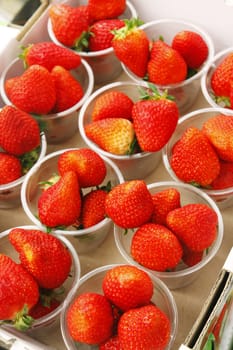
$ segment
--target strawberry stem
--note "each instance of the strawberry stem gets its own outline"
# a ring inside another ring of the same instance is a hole
[[[28,307],[25,305],[21,311],[17,313],[17,314],[14,320],[14,324],[15,328],[16,328],[21,331],[25,331],[29,328],[30,328],[34,320],[29,314],[28,316]]]

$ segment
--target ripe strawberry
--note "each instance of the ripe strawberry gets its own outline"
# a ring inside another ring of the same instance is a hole
[[[146,184],[143,180],[129,180],[131,181],[126,181],[114,187],[107,195],[105,206],[106,213],[112,220],[115,224],[123,228],[135,228],[149,221],[151,218],[153,211],[153,202],[149,191]]]
[[[174,131],[178,122],[179,112],[177,105],[174,101],[161,96],[157,91],[156,88],[152,88],[151,92],[145,92],[144,96],[145,100],[143,99],[136,102],[134,104],[132,111],[133,124],[138,143],[140,147],[143,151],[154,152],[158,151],[163,148],[170,138]]]
[[[147,65],[149,58],[149,49],[150,43],[146,33],[141,29],[137,27],[143,23],[137,19],[125,20],[126,26],[115,31],[114,37],[112,40],[112,46],[117,57],[122,63],[136,75],[143,78],[146,74],[147,70]]]
[[[111,337],[113,328],[113,322],[114,322],[111,304],[106,297],[102,295],[97,293],[87,292],[88,293],[83,293],[76,297],[72,304],[69,307],[66,318],[67,318],[67,326],[70,336],[76,341],[89,344],[98,344],[102,343]]]
[[[123,20],[119,19],[102,19],[104,20],[99,20],[93,23],[90,29],[89,45],[88,47],[89,51],[93,52],[94,51],[98,51],[106,49],[112,46],[112,40],[114,36],[113,32],[112,31],[120,28],[124,26],[125,26],[125,24]]]
[[[0,253],[0,319],[7,321],[12,320],[16,328],[22,330],[26,330],[32,324],[33,320],[29,315],[28,317],[28,312],[37,302],[39,298],[39,291],[38,286],[36,282],[32,276],[23,268],[21,264],[17,264],[16,262],[6,255]]]
[[[193,266],[202,261],[203,255],[204,255],[204,251],[193,251],[188,248],[188,247],[183,244],[182,246],[183,248],[183,254],[182,259],[185,264],[189,267]]]
[[[34,319],[38,319],[46,315],[47,315],[56,309],[60,304],[60,303],[58,300],[54,299],[53,298],[49,304],[50,305],[45,305],[39,298],[39,300],[36,305],[32,307],[33,308],[29,311],[29,315]]]
[[[127,119],[132,120],[132,108],[134,103],[132,99],[125,93],[117,90],[108,91],[104,93],[96,99],[93,108],[91,116],[93,121],[108,118],[123,118]]]
[[[101,148],[106,151],[118,155],[125,155],[130,154],[134,152],[133,147],[135,140],[135,134],[133,125],[131,121],[127,119],[123,118],[106,118],[91,122],[84,127],[85,132],[87,137]]]
[[[35,148],[40,145],[40,130],[38,125],[35,119],[30,115],[24,112],[13,106],[5,105],[0,112],[0,127],[1,131],[0,136],[0,145],[5,151],[14,155],[19,156],[25,153],[29,152]]]
[[[83,50],[83,45],[85,46],[88,44],[81,40],[85,36],[89,29],[89,26],[92,22],[90,15],[88,6],[85,5],[73,7],[67,4],[53,4],[49,10],[49,17],[51,21],[53,32],[58,41],[64,45],[68,47],[77,49],[79,51]]]
[[[152,194],[152,198],[154,206],[154,213],[152,219],[152,221],[158,224],[166,225],[166,217],[169,211],[170,211],[181,206],[180,199],[180,192],[175,188],[171,187],[160,191],[156,193]]]
[[[28,67],[35,64],[41,65],[51,71],[53,67],[58,65],[63,67],[68,70],[76,68],[81,64],[81,57],[70,49],[60,46],[52,42],[39,42],[37,43],[31,44],[26,47],[24,47],[19,57],[23,60],[25,67]]]
[[[165,227],[165,226],[153,223],[148,223],[139,227],[133,236],[131,243],[131,254],[134,260],[138,262],[141,265],[147,268],[158,271],[164,271],[175,268],[181,260],[183,252],[182,247],[179,241],[172,231]]]
[[[105,201],[107,194],[106,190],[100,189],[94,189],[84,195],[82,199],[82,203],[81,214],[79,220],[82,228],[87,228],[92,226],[96,224],[105,219]]]
[[[60,240],[55,236],[39,230],[33,230],[18,228],[10,230],[9,236],[9,240],[19,254],[19,258],[23,267],[34,277],[40,287],[47,289],[53,289],[61,286],[67,278],[70,272],[72,261],[70,253]]]
[[[163,310],[154,305],[148,305],[133,309],[132,309],[124,313],[121,318],[118,325],[118,335],[120,343],[123,349],[132,350],[139,349],[162,350],[166,349],[166,347],[169,341],[171,332],[171,326],[170,321],[168,317]]]
[[[104,294],[111,302],[113,304],[123,311],[149,304],[153,294],[153,284],[151,279],[149,275],[144,271],[134,266],[128,265],[123,265],[114,267],[107,271],[102,282],[102,286]]]
[[[190,249],[194,251],[202,251],[210,246],[214,241],[216,237],[217,231],[218,218],[216,212],[206,204],[194,203],[190,204],[184,205],[180,208],[175,209],[169,212],[167,216],[167,224],[168,226],[180,240],[182,242]]]
[[[233,78],[233,53],[231,53],[226,56],[216,67],[211,77],[211,82],[210,80],[211,87],[213,91],[216,96],[225,96],[229,97],[230,93],[230,82]]]
[[[54,112],[57,113],[64,111],[72,107],[80,101],[84,94],[83,88],[80,82],[72,75],[70,71],[67,70],[61,66],[56,66],[51,70],[51,75],[54,81],[55,86],[56,98],[56,102],[53,109]]]
[[[15,106],[24,111],[28,113],[41,114],[48,114],[52,109],[55,103],[56,99],[56,94],[53,80],[50,73],[47,69],[42,66],[38,65],[33,65],[28,68],[19,76],[15,78],[11,78],[5,82],[5,90],[8,97]]]
[[[148,79],[151,82],[157,85],[168,85],[172,84],[179,83],[185,80],[187,76],[187,65],[184,59],[179,52],[163,41],[161,40],[157,40],[152,43],[152,47],[150,51],[150,56],[147,67]]]
[[[173,38],[171,46],[181,54],[189,67],[195,69],[197,69],[204,63],[208,56],[208,47],[205,41],[202,36],[198,33],[193,31],[187,30],[182,30],[176,34]]]
[[[23,172],[21,163],[19,159],[15,156],[4,152],[0,152],[0,185],[6,184],[16,180],[23,176]]]
[[[81,207],[81,201],[80,190],[78,181],[76,173],[73,171],[68,171],[63,174],[59,180],[59,181],[42,192],[38,200],[38,216],[42,224],[43,224],[49,227],[66,226],[72,225],[80,215]]]
[[[220,170],[219,174],[211,184],[212,185],[210,185],[212,189],[219,190],[226,188],[233,187],[233,162],[225,162],[220,160]]]
[[[214,147],[219,157],[223,160],[231,162],[233,161],[233,117],[221,114],[216,114],[215,116],[210,118],[203,123],[202,130],[209,140]]]
[[[116,335],[110,338],[99,346],[99,350],[122,350],[122,348],[119,341],[119,337]]]
[[[214,179],[218,176],[220,170],[220,166],[219,159],[216,152],[205,134],[200,130],[195,127],[188,127],[184,132],[181,137],[176,143],[173,148],[170,163],[173,170],[178,178],[183,181],[187,183],[193,184],[198,186],[205,187],[211,184]]]
[[[126,0],[104,0],[106,1],[98,0],[88,0],[88,8],[90,15],[94,22],[104,19],[114,19],[121,15],[122,15],[126,8]]]
[[[107,169],[104,160],[94,151],[90,149],[86,148],[82,148],[78,149],[74,149],[65,151],[59,156],[58,163],[58,169],[60,174],[63,175],[68,171],[75,171],[78,177],[78,181],[81,188],[83,188],[100,185],[104,180],[107,173]]]

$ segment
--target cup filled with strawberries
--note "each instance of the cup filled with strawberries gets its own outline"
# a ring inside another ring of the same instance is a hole
[[[5,209],[17,207],[21,205],[20,196],[21,186],[24,180],[26,173],[38,162],[46,155],[47,144],[45,134],[40,129],[38,124],[31,115],[13,106],[8,105],[4,105],[0,111],[0,127],[1,131],[0,136],[0,208]]]
[[[42,231],[37,227],[28,225],[11,228],[1,233],[0,256],[0,316],[1,324],[7,327],[13,327],[23,332],[29,331],[32,332],[43,327],[53,327],[59,320],[64,301],[77,288],[80,278],[80,264],[78,255],[72,244],[65,237],[58,237],[52,234]]]
[[[29,219],[36,225],[44,230],[51,231],[58,235],[64,235],[70,238],[78,253],[85,253],[96,249],[104,240],[109,232],[112,228],[112,222],[110,218],[106,217],[105,208],[105,199],[108,192],[118,184],[123,182],[123,177],[117,166],[110,160],[101,156],[89,148],[73,148],[69,149],[64,149],[51,153],[44,158],[32,171],[28,173],[23,184],[21,194],[22,205],[25,212]]]
[[[129,77],[135,81],[148,81],[156,85],[160,90],[165,91],[174,98],[178,105],[181,114],[188,111],[196,99],[200,90],[200,79],[205,71],[208,64],[212,59],[214,54],[214,47],[213,42],[209,34],[204,30],[195,24],[175,19],[162,19],[143,23],[140,19],[136,18],[128,22],[128,26],[127,31],[123,28],[116,30],[112,44],[115,54],[122,63],[124,70]]]
[[[176,304],[172,294],[164,283],[158,278],[136,266],[125,264],[114,264],[100,267],[93,270],[82,277],[78,288],[74,294],[66,301],[60,317],[61,323],[61,330],[66,347],[70,350],[81,349],[92,349],[97,348],[101,350],[108,349],[158,349],[165,350],[172,349],[177,330],[178,322],[178,317]]]
[[[175,101],[171,100],[165,93],[160,94],[154,85],[145,86],[139,83],[126,81],[128,82],[115,82],[98,89],[89,97],[80,110],[78,121],[80,134],[86,144],[96,152],[114,161],[122,173],[125,179],[144,178],[155,170],[161,160],[161,151],[170,138],[176,127],[179,116],[179,110]]]
[[[62,47],[50,41],[33,43],[21,49],[19,57],[14,59],[5,69],[2,74],[0,80],[0,92],[4,103],[13,105],[21,110],[30,114],[36,119],[45,133],[48,144],[58,144],[71,138],[77,131],[77,121],[78,112],[85,100],[93,91],[94,79],[92,70],[88,63],[79,56],[67,48]]]
[[[131,2],[127,0],[109,0],[105,1],[93,0],[85,0],[75,1],[68,1],[64,4],[55,3],[50,6],[48,14],[49,14],[47,29],[51,40],[58,45],[69,48],[78,54],[89,63],[93,71],[96,84],[101,84],[108,83],[117,78],[122,73],[122,67],[120,62],[116,56],[112,46],[112,40],[116,29],[124,27],[125,23],[128,19],[137,17],[137,11]]]
[[[180,118],[176,130],[163,150],[163,162],[170,176],[176,181],[187,183],[197,187],[211,197],[221,209],[233,206],[233,119],[231,114],[228,114],[227,109],[210,107],[193,111]]]
[[[108,193],[105,206],[107,215],[113,220],[115,241],[120,253],[128,263],[142,268],[156,276],[166,283],[169,289],[178,289],[188,285],[198,278],[206,266],[216,255],[221,245],[223,237],[223,221],[221,213],[214,201],[199,189],[188,184],[184,184],[173,181],[156,182],[148,185],[142,180],[130,180],[118,185]]]

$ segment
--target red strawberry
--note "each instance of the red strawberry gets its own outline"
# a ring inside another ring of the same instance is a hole
[[[93,121],[108,118],[123,118],[127,119],[132,120],[132,108],[134,103],[132,99],[125,93],[117,90],[108,91],[97,97],[94,104],[91,116]]]
[[[19,159],[15,156],[4,152],[0,152],[0,185],[6,184],[16,180],[23,176],[23,172],[21,163]]]
[[[216,114],[215,116],[210,118],[203,123],[202,130],[209,140],[214,147],[219,157],[223,160],[231,162],[233,161],[233,117],[221,114]]]
[[[53,32],[58,41],[64,45],[71,48],[75,48],[79,50],[79,51],[83,49],[83,43],[85,47],[87,45],[82,40],[83,36],[85,37],[86,33],[89,29],[89,26],[92,22],[89,12],[89,9],[87,5],[73,7],[67,4],[53,4],[49,10],[49,17],[51,21]]]
[[[208,56],[208,47],[205,41],[202,36],[198,33],[193,31],[187,30],[182,30],[176,34],[173,38],[171,46],[181,54],[189,67],[195,69],[197,69],[204,63]]]
[[[171,326],[170,321],[168,317],[163,310],[154,305],[148,305],[138,308],[132,309],[124,313],[121,318],[118,325],[118,335],[120,343],[123,349],[131,350],[140,349],[161,350],[165,350],[169,341],[171,332]]]
[[[5,105],[0,112],[0,128],[1,132],[0,135],[0,145],[5,151],[14,155],[19,156],[27,152],[31,151],[40,145],[40,130],[38,125],[35,119],[30,115],[24,112],[13,106]]]
[[[36,64],[42,65],[50,71],[51,71],[54,66],[61,66],[68,70],[76,68],[81,64],[81,57],[70,49],[60,46],[52,42],[39,42],[37,43],[31,44],[24,48],[23,48],[22,52],[19,57],[23,60],[26,67]]]
[[[139,227],[133,236],[131,244],[131,254],[134,260],[138,262],[141,265],[147,268],[158,271],[164,271],[175,268],[181,260],[183,252],[181,245],[174,233],[164,226],[152,223],[148,223]]]
[[[233,187],[233,162],[228,162],[220,161],[220,170],[219,174],[211,184],[211,188],[215,189],[216,190],[220,190],[226,188]]]
[[[200,262],[201,262],[204,254],[204,251],[193,251],[188,248],[188,247],[183,244],[182,246],[183,248],[183,254],[182,259],[185,264],[190,267],[195,265]]]
[[[117,335],[115,336],[114,336],[109,339],[105,342],[103,343],[99,346],[99,350],[122,350],[122,348],[119,341],[119,337]]]
[[[15,78],[11,78],[5,82],[5,87],[6,93],[13,104],[20,109],[28,113],[41,114],[48,114],[52,109],[55,103],[56,99],[56,95],[54,83],[50,73],[47,69],[42,66],[38,65],[33,65],[26,69],[20,76]]]
[[[104,180],[107,173],[107,169],[104,160],[94,151],[90,149],[86,148],[81,148],[79,149],[74,149],[65,151],[59,156],[58,163],[58,169],[60,174],[63,175],[68,171],[75,171],[78,177],[79,185],[83,188],[100,185]]]
[[[211,184],[214,179],[218,176],[220,170],[220,166],[219,159],[213,147],[209,141],[206,135],[200,130],[195,127],[188,127],[181,136],[181,137],[176,143],[173,148],[170,163],[172,168],[178,178],[183,181],[187,183],[193,184],[199,186],[205,187]]]
[[[94,189],[87,193],[83,196],[82,201],[81,215],[79,219],[82,228],[87,228],[92,226],[96,224],[105,219],[105,201],[107,194],[106,190],[100,189]]]
[[[21,263],[24,267],[35,279],[38,283],[40,287],[47,289],[53,289],[61,286],[67,278],[70,272],[72,261],[70,253],[60,240],[55,236],[39,230],[33,230],[18,228],[10,230],[9,239],[11,243],[18,252]]]
[[[106,1],[98,0],[88,0],[88,7],[90,15],[94,22],[95,21],[96,21],[104,19],[114,19],[121,15],[122,15],[126,8],[126,0],[104,0]]]
[[[73,171],[69,171],[64,173],[61,177],[58,182],[51,186],[46,190],[43,191],[38,200],[38,214],[39,218],[43,224],[49,227],[66,226],[72,225],[80,215],[81,207],[81,202],[80,189],[76,173]]]
[[[181,206],[180,199],[180,192],[175,188],[171,187],[163,190],[156,193],[152,194],[152,198],[154,206],[154,213],[152,219],[152,221],[158,224],[161,224],[166,225],[166,217],[169,211],[170,211]]]
[[[113,322],[114,322],[111,304],[106,297],[100,294],[89,292],[83,293],[75,298],[75,299],[69,307],[66,317],[67,325],[68,330],[71,337],[76,341],[88,344],[98,344],[102,343],[111,337],[113,328]]]
[[[28,317],[28,312],[37,302],[39,298],[39,291],[38,286],[36,282],[32,276],[22,267],[22,265],[15,262],[9,257],[3,254],[0,254],[0,319],[8,321],[8,320],[12,320],[16,328],[22,330],[26,330],[32,324],[33,320],[29,315]]]
[[[61,66],[56,66],[51,70],[51,75],[54,81],[55,86],[56,98],[56,102],[53,111],[57,113],[64,111],[72,107],[80,101],[84,94],[83,88],[80,82],[72,75],[70,71],[67,70]]]
[[[149,275],[144,271],[134,266],[128,265],[123,265],[114,267],[107,271],[104,277],[102,284],[103,291],[105,296],[116,306],[123,311],[149,304],[153,294],[153,284],[151,279]]]
[[[149,81],[157,85],[168,85],[172,84],[179,83],[185,80],[187,76],[187,65],[185,61],[179,52],[173,49],[172,47],[161,40],[157,40],[152,43],[152,47],[150,52],[150,56],[147,67],[148,77]]]
[[[145,99],[135,102],[132,111],[132,115],[134,128],[138,143],[140,147],[143,151],[154,152],[158,151],[163,148],[168,141],[172,135],[176,127],[178,120],[179,115],[179,111],[176,103],[173,101],[159,95],[156,88],[152,88],[151,92],[145,92]]]
[[[34,319],[38,319],[42,317],[47,315],[56,309],[60,304],[60,303],[58,300],[54,299],[53,298],[49,304],[50,305],[44,305],[42,301],[40,299],[37,303],[29,312],[29,315]]]
[[[125,26],[125,24],[123,20],[119,19],[102,19],[104,20],[99,20],[93,23],[90,29],[89,45],[88,47],[89,51],[98,51],[106,49],[112,46],[112,40],[114,36],[113,32],[112,31],[120,28],[124,26]]]
[[[190,249],[194,251],[202,251],[210,246],[214,241],[216,237],[217,231],[218,218],[216,212],[206,204],[193,203],[184,205],[180,208],[175,209],[169,212],[167,216],[167,225],[184,244]]]
[[[211,77],[211,82],[210,80],[211,87],[213,91],[216,96],[222,96],[229,97],[230,93],[230,82],[233,78],[233,53],[230,53],[224,58],[222,60],[217,66],[214,71]]]
[[[118,155],[126,155],[130,154],[134,152],[133,146],[135,142],[135,136],[133,124],[130,120],[123,118],[106,118],[91,122],[84,127],[85,132],[87,137],[101,148],[106,151]]]
[[[133,19],[131,20],[127,20],[125,27],[119,29],[115,31],[114,37],[112,41],[112,46],[117,57],[125,66],[138,76],[143,78],[146,74],[147,70],[147,65],[149,58],[149,47],[150,43],[146,33],[141,29],[137,27],[143,23],[137,19]]]
[[[114,187],[107,195],[105,206],[106,213],[113,221],[117,225],[123,228],[134,228],[139,226],[149,221],[151,218],[153,211],[153,202],[149,191],[146,184],[143,180],[129,180],[131,181],[126,181]]]

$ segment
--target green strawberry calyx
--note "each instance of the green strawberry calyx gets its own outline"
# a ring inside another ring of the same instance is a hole
[[[166,89],[162,91],[159,91],[157,87],[152,83],[149,83],[147,84],[148,88],[139,88],[140,95],[140,99],[143,100],[156,100],[167,99],[173,101],[174,101],[174,97],[172,95],[168,94],[168,90]]]
[[[17,313],[15,318],[13,322],[14,322],[14,324],[15,328],[21,331],[25,331],[29,329],[34,321],[34,318],[29,315],[28,312],[29,311],[27,305],[24,305],[23,309]]]
[[[39,157],[41,150],[41,146],[38,146],[38,147],[31,151],[23,154],[23,155],[20,156],[20,160],[22,165],[23,170],[23,174],[26,174],[32,167],[37,161]]]
[[[34,44],[29,44],[27,47],[23,46],[19,47],[21,48],[21,52],[18,56],[21,60],[22,58],[23,64],[25,69],[28,68],[27,59],[27,55],[29,51],[33,45]]]
[[[83,31],[80,37],[77,38],[72,48],[76,51],[79,52],[85,51],[87,52],[89,48],[89,39],[92,34],[88,31]]]
[[[129,32],[133,31],[143,24],[145,23],[140,19],[137,17],[138,18],[125,19],[123,20],[125,24],[126,25],[122,27],[117,29],[114,29],[110,32],[114,35],[114,39],[123,39],[127,36]]]

